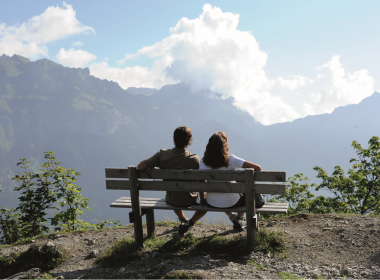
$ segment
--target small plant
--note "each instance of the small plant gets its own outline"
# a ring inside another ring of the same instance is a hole
[[[119,222],[121,221],[117,221],[112,218],[107,218],[109,219],[101,221],[95,226],[99,229],[103,229],[106,224],[108,224],[108,227],[111,228],[121,228],[123,227],[122,223]],[[113,226],[110,225],[112,224]]]
[[[285,252],[286,246],[285,235],[283,232],[279,231],[270,231],[266,229],[259,229],[257,236],[257,245],[256,250],[270,252],[270,253],[279,254],[284,254]]]
[[[45,217],[47,209],[53,209],[53,204],[56,200],[55,195],[50,186],[51,184],[50,179],[57,164],[59,164],[53,156],[53,152],[47,151],[45,155],[46,162],[42,165],[41,164],[40,174],[36,174],[28,171],[30,162],[25,158],[21,159],[17,164],[18,167],[20,164],[23,171],[19,172],[19,175],[16,175],[11,179],[22,183],[21,186],[14,188],[18,191],[22,191],[19,199],[20,203],[16,210],[20,211],[22,215],[18,217],[19,223],[22,228],[20,235],[23,237],[29,237],[37,235],[44,232],[46,232],[50,229],[46,226],[47,221]]]
[[[0,210],[0,227],[2,234],[0,238],[0,243],[13,243],[20,239],[22,235],[22,226],[19,221],[19,219],[21,215],[21,213],[17,213],[15,209],[11,208],[10,210],[4,207]]]
[[[253,260],[247,260],[247,264],[250,265],[254,266],[258,269],[261,270],[265,269],[265,266],[264,266],[260,264],[255,263]]]
[[[93,210],[88,207],[88,198],[85,197],[79,192],[83,189],[76,185],[72,184],[78,180],[75,178],[81,174],[73,169],[67,168],[57,167],[54,174],[54,178],[55,180],[54,184],[57,190],[57,199],[63,199],[57,202],[62,208],[66,207],[66,210],[58,213],[51,219],[52,226],[56,226],[54,230],[64,230],[73,231],[78,229],[82,229],[87,226],[92,226],[88,223],[86,223],[77,219],[78,215],[84,214],[82,209]]]
[[[279,272],[277,273],[281,279],[303,279],[297,275],[287,272]]]

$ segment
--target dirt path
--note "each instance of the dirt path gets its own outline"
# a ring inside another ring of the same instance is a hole
[[[261,222],[261,226],[265,226],[270,230],[277,230],[284,231],[286,235],[289,257],[282,260],[261,252],[244,255],[233,261],[227,261],[224,255],[210,256],[199,250],[197,257],[175,257],[167,259],[158,252],[146,253],[142,259],[129,263],[127,267],[115,268],[105,268],[95,263],[97,251],[100,255],[115,242],[120,239],[133,236],[133,228],[113,229],[101,231],[93,231],[70,233],[58,235],[53,239],[42,238],[35,240],[34,244],[45,244],[49,241],[66,249],[70,254],[68,260],[49,273],[66,278],[105,278],[118,276],[128,278],[155,278],[171,272],[179,271],[184,272],[204,278],[262,278],[271,279],[280,278],[285,272],[294,274],[304,278],[313,278],[317,277],[330,278],[340,278],[343,274],[349,277],[362,278],[380,278],[380,218],[345,215],[297,215],[277,220],[275,219]],[[195,225],[190,232],[197,237],[219,234],[227,236],[246,234],[234,231],[230,225]],[[157,236],[169,238],[178,237],[177,227],[169,226],[156,226]],[[31,244],[0,249],[0,255],[8,256],[21,251],[27,250]]]

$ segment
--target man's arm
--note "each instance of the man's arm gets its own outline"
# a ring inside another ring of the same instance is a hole
[[[148,167],[145,162],[145,160],[144,160],[140,162],[137,167],[138,170],[143,170],[148,169]]]
[[[242,168],[252,168],[256,171],[261,171],[262,169],[260,168],[262,167],[254,163],[247,161],[246,160],[243,164]]]

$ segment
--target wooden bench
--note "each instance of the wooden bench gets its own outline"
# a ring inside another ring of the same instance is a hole
[[[127,168],[105,168],[106,179],[106,188],[116,190],[130,190],[131,197],[121,197],[113,202],[109,207],[124,208],[132,208],[130,215],[130,222],[134,224],[135,239],[137,246],[143,247],[142,215],[146,215],[148,236],[155,236],[155,230],[154,209],[179,210],[183,210],[223,212],[227,209],[210,207],[206,205],[199,205],[191,207],[177,207],[166,204],[165,199],[155,198],[140,198],[139,193],[140,190],[158,191],[181,191],[204,192],[239,193],[245,193],[246,197],[246,206],[237,208],[228,208],[232,212],[245,212],[247,221],[247,243],[250,248],[255,247],[256,237],[256,233],[258,229],[258,221],[260,213],[283,214],[287,214],[288,203],[267,203],[261,208],[255,209],[255,194],[285,195],[286,189],[286,184],[273,184],[273,182],[286,182],[286,172],[282,171],[264,171],[256,172],[252,169],[220,171],[222,170],[173,170],[161,169],[137,170],[136,166],[130,166]],[[202,182],[202,180],[215,180],[221,182]]]

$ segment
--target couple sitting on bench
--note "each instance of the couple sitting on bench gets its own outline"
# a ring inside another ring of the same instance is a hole
[[[174,132],[174,140],[175,148],[171,149],[161,149],[151,157],[141,162],[138,166],[138,170],[150,169],[158,167],[161,169],[174,169],[181,170],[185,169],[214,170],[235,170],[241,168],[252,168],[256,171],[262,171],[259,165],[249,162],[237,157],[229,152],[227,136],[224,132],[217,132],[211,136],[207,145],[201,162],[199,158],[196,154],[192,154],[185,149],[191,145],[193,139],[191,129],[185,126],[177,128]],[[204,192],[199,192],[200,198],[202,204],[207,204],[210,206],[220,208],[226,208],[226,213],[233,224],[234,229],[241,231],[246,227],[246,223],[243,212],[239,212],[235,215],[227,210],[228,208],[245,206],[245,198],[244,194],[234,193],[217,193],[207,192],[206,197]],[[197,192],[187,192],[167,191],[166,196],[166,202],[171,205],[175,206],[188,207],[197,205]],[[190,221],[185,215],[183,210],[173,210],[180,220],[179,233],[182,235],[200,219],[208,212],[202,211],[196,211]]]

